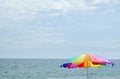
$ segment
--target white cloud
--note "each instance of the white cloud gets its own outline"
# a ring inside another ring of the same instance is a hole
[[[96,40],[98,41],[94,41],[84,42],[80,43],[81,47],[84,46],[82,47],[87,47],[100,48],[108,49],[109,48],[114,48],[112,49],[119,48],[120,46],[120,40],[102,40],[104,41],[100,40]]]
[[[24,1],[18,0],[1,0],[0,3],[0,18],[3,17],[0,20],[1,21],[5,18],[11,18],[7,20],[11,20],[11,22],[9,23],[5,21],[3,24],[2,22],[0,27],[1,31],[6,29],[6,31],[10,31],[12,33],[20,34],[22,31],[23,36],[25,40],[24,41],[22,40],[19,41],[12,39],[11,40],[18,42],[18,46],[20,41],[24,43],[24,42],[35,43],[33,44],[37,43],[35,41],[39,42],[39,43],[43,42],[41,43],[61,43],[65,42],[64,38],[61,38],[65,36],[61,33],[55,32],[56,28],[46,27],[42,26],[42,29],[41,27],[36,29],[29,30],[25,28],[23,30],[22,24],[25,27],[24,23],[26,22],[25,20],[29,21],[30,19],[33,20],[39,15],[40,17],[41,13],[44,17],[47,13],[50,16],[57,16],[70,11],[75,11],[84,13],[95,12],[99,9],[101,9],[103,10],[99,12],[102,13],[106,13],[115,12],[114,8],[114,4],[115,6],[118,1],[119,0],[90,0],[92,1],[84,0],[50,0],[22,0]],[[23,24],[19,23],[19,19],[24,22]],[[14,23],[11,19],[15,19]],[[36,25],[38,24],[34,25],[34,26],[38,26],[40,24]],[[12,28],[13,29],[14,27],[14,30],[13,30],[9,30]],[[31,39],[31,38],[33,39],[28,41],[28,39]],[[69,18],[68,18],[70,22],[71,17],[70,20]],[[113,7],[111,10],[112,5]],[[7,37],[7,34],[5,34],[6,36]],[[41,19],[41,17],[38,18]],[[11,37],[12,35],[12,34],[10,35]],[[28,37],[25,37],[26,35]],[[14,32],[15,29],[16,31]],[[105,7],[105,11],[104,9]],[[25,36],[24,35],[25,32]],[[9,33],[8,35],[9,37]],[[104,5],[106,6],[103,6]],[[104,7],[101,7],[102,6]],[[19,27],[16,27],[17,26]],[[49,40],[46,40],[47,39]]]
[[[55,44],[55,45],[58,44],[56,45],[64,43],[66,41],[63,39],[55,39],[47,38],[39,39],[41,38],[35,39],[37,38],[31,38],[33,39],[19,40],[21,39],[17,40],[13,39],[9,40],[6,40],[6,43],[2,42],[4,43],[1,43],[0,48],[3,49],[19,49],[23,48],[21,49],[26,48],[46,48],[47,46],[51,46]]]
[[[27,48],[38,48],[45,47],[49,45],[54,45],[59,44],[57,45],[64,43],[65,41],[64,34],[56,31],[57,29],[58,28],[50,27],[35,27],[31,28],[27,27],[27,28],[20,26],[22,27],[14,27],[8,28],[4,28],[3,27],[4,31],[0,33],[2,33],[0,40],[0,44],[1,42],[0,47],[2,49],[12,49]]]
[[[112,0],[93,0],[92,4],[101,4],[110,2]]]
[[[90,11],[94,12],[99,9],[103,9],[104,11],[104,8],[108,7],[108,10],[109,9],[110,9],[109,7],[114,7],[115,4],[118,3],[118,0],[90,0],[92,1],[84,0],[69,0],[71,1],[65,0],[56,0],[58,1],[54,0],[31,0],[33,1],[27,0],[22,0],[24,1],[18,0],[1,0],[0,3],[0,15],[1,13],[0,17],[7,17],[22,19],[35,17],[37,15],[41,13],[43,13],[43,14],[49,11],[50,10],[59,10],[59,13],[70,12],[68,11],[74,10],[72,11],[77,10],[81,12],[92,12]],[[104,7],[100,8],[101,6],[105,5]]]

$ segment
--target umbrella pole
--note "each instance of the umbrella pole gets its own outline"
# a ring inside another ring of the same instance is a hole
[[[88,67],[87,69],[87,79],[88,79]]]

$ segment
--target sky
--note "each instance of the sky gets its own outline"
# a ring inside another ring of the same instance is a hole
[[[0,58],[69,58],[74,56],[81,55],[87,53],[98,55],[108,58],[113,59],[120,59],[120,0],[21,0],[0,0]]]

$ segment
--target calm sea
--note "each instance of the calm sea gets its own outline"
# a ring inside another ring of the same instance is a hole
[[[0,79],[86,79],[86,69],[70,69],[60,68],[59,66],[67,60],[57,59],[0,59]],[[113,60],[116,64],[116,66],[114,67],[98,68],[95,69],[89,68],[89,79],[120,79],[120,60]]]

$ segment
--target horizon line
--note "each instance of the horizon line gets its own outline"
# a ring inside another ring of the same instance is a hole
[[[29,58],[25,57],[27,58],[0,58],[1,59],[71,59],[69,58]],[[109,58],[107,59],[114,60],[120,60],[120,58]]]

